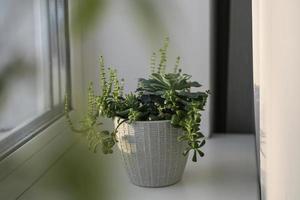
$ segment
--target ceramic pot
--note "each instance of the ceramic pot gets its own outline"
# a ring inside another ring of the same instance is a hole
[[[126,122],[119,126],[117,135],[118,145],[122,155],[125,167],[125,168],[132,183],[139,186],[148,187],[161,187],[174,184],[181,180],[186,164],[188,155],[184,157],[182,153],[186,147],[186,143],[177,141],[177,137],[183,135],[184,131],[179,128],[174,128],[171,124],[169,120],[164,120],[160,121],[139,121],[130,124]],[[115,127],[117,124],[117,118],[115,121]]]

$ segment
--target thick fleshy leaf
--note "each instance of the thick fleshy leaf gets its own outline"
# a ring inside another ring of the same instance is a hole
[[[193,162],[197,162],[197,153],[195,149],[194,152],[192,159]]]
[[[204,154],[201,150],[197,149],[197,151],[201,158],[202,156],[203,158]]]
[[[184,156],[188,155],[188,154],[191,149],[192,148],[188,148],[184,150],[183,154]]]
[[[202,85],[195,81],[194,82],[190,82],[188,83],[190,87],[201,87]]]
[[[200,143],[199,148],[205,145],[206,141],[204,140]]]

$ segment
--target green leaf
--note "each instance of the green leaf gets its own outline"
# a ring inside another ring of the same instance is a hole
[[[197,153],[195,149],[194,152],[192,159],[193,162],[197,162]]]
[[[184,156],[188,155],[188,154],[191,149],[192,148],[188,148],[184,150],[183,154]]]
[[[185,135],[179,136],[177,138],[178,141],[180,142],[188,139],[188,135],[186,133]]]
[[[201,139],[202,138],[205,136],[199,131],[197,133]]]
[[[190,87],[201,87],[202,85],[195,81],[194,82],[190,82],[188,83]]]
[[[174,114],[173,116],[172,114],[171,123],[171,124],[176,125],[178,125],[180,121],[180,119],[178,115]]]
[[[201,150],[197,149],[197,151],[201,158],[202,156],[203,158],[204,154]]]
[[[204,140],[200,143],[199,148],[205,145],[206,143],[206,141]]]

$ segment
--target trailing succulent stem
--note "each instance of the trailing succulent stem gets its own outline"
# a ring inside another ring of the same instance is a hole
[[[140,78],[137,89],[134,93],[124,94],[124,80],[118,78],[117,71],[110,68],[106,69],[104,63],[103,57],[100,57],[100,66],[99,83],[101,90],[98,95],[94,93],[93,83],[90,83],[88,90],[88,107],[86,116],[80,121],[78,129],[74,127],[69,115],[69,106],[67,97],[65,103],[65,113],[67,121],[74,132],[78,132],[85,136],[91,149],[95,151],[100,144],[104,153],[113,153],[112,149],[117,141],[116,136],[117,130],[120,125],[125,122],[131,123],[137,121],[170,120],[174,127],[182,128],[186,133],[179,137],[178,141],[187,143],[187,148],[182,154],[187,155],[192,149],[193,153],[192,161],[197,161],[197,153],[201,158],[205,154],[200,150],[205,144],[204,136],[200,131],[201,113],[204,109],[208,97],[209,91],[201,92],[203,91],[192,92],[192,88],[198,88],[202,86],[199,83],[191,80],[191,76],[183,73],[181,69],[179,69],[180,57],[177,56],[173,72],[166,72],[167,52],[169,42],[169,38],[166,38],[163,46],[159,51],[160,61],[156,61],[156,53],[152,54],[150,63],[151,75],[146,79]],[[98,121],[100,117],[111,118],[119,118],[117,127],[112,131],[100,131],[99,128],[100,123]]]
[[[160,58],[160,62],[157,69],[157,73],[165,73],[166,68],[167,56],[167,51],[169,43],[169,39],[167,36],[164,41],[164,44],[162,48],[160,50],[159,48]]]

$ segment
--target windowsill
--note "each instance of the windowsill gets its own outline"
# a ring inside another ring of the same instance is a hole
[[[0,141],[1,141],[7,137],[11,132],[12,129],[8,129],[6,130],[0,131]]]
[[[123,168],[120,157],[118,153],[106,156],[100,156],[100,154],[93,154],[88,152],[86,147],[78,144],[74,146],[60,159],[56,163],[42,178],[20,197],[20,200],[33,200],[48,196],[48,199],[77,199],[79,194],[88,199],[102,199],[103,191],[104,187],[107,186],[109,194],[103,198],[107,200],[148,200],[183,199],[188,200],[193,199],[220,200],[258,200],[258,185],[255,155],[254,135],[227,135],[218,135],[208,140],[204,150],[207,155],[198,163],[188,162],[183,178],[180,182],[172,186],[161,188],[143,188],[130,184]],[[84,152],[82,157],[79,156],[80,152]],[[107,167],[103,171],[103,163]]]

